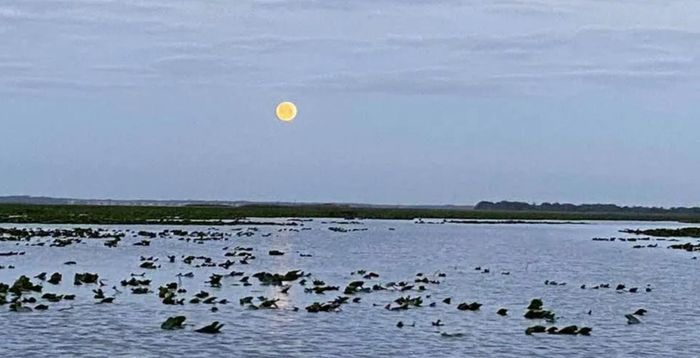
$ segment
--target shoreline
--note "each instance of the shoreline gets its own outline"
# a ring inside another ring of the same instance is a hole
[[[674,214],[579,212],[505,211],[496,211],[453,209],[374,208],[370,207],[352,207],[340,205],[299,205],[295,206],[257,205],[230,207],[190,206],[135,206],[63,205],[4,204],[0,204],[0,222],[8,224],[76,224],[189,225],[215,224],[228,225],[245,224],[249,218],[331,218],[396,220],[443,219],[447,221],[466,220],[470,223],[483,223],[478,220],[491,220],[503,223],[518,223],[535,220],[576,222],[585,221],[622,221],[700,223],[700,215]]]

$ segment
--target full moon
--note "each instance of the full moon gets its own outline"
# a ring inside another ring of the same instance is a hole
[[[277,105],[276,110],[276,115],[279,120],[286,122],[290,122],[296,117],[297,113],[297,109],[294,103],[290,102],[282,102]]]

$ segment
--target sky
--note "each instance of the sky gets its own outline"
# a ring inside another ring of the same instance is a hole
[[[506,200],[700,207],[700,61],[700,1],[690,0],[183,0],[0,0],[0,195],[40,195],[81,198],[234,200],[408,204],[472,204],[482,200]],[[292,124],[275,120],[274,105],[283,100],[295,101],[300,112]]]

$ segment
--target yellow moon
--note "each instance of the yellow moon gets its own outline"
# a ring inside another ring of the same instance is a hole
[[[282,102],[277,105],[276,110],[276,115],[279,120],[287,122],[292,121],[296,117],[297,113],[297,109],[294,103],[290,102]]]

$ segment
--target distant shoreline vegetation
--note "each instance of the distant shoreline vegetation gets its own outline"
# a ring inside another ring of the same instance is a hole
[[[504,223],[530,220],[561,221],[671,221],[691,223],[700,223],[700,209],[695,208],[675,209],[651,208],[631,208],[603,205],[542,204],[534,205],[519,203],[515,205],[511,202],[492,203],[481,202],[475,208],[437,207],[368,206],[352,204],[247,204],[235,206],[215,205],[198,206],[194,205],[167,206],[147,205],[47,205],[25,204],[0,204],[0,223],[91,224],[157,224],[180,225],[244,225],[252,223],[245,218],[341,218],[414,220],[418,219],[473,220],[499,220]],[[558,211],[548,211],[544,209],[565,208]]]
[[[566,203],[551,203],[531,204],[523,202],[506,201],[496,202],[482,201],[474,207],[475,210],[492,211],[518,211],[541,212],[558,212],[591,213],[618,213],[641,214],[660,214],[689,215],[700,216],[700,207],[693,207],[689,208],[685,207],[666,208],[660,207],[626,206],[620,206],[612,204],[583,204],[579,205]]]

